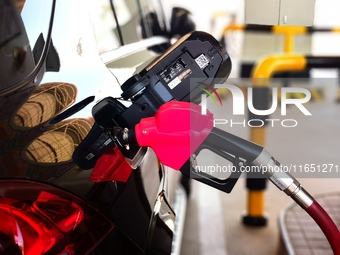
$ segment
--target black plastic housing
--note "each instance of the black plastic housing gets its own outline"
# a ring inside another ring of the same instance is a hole
[[[132,104],[128,107],[126,107],[116,99],[111,97],[104,98],[93,107],[92,114],[96,122],[100,126],[94,126],[90,133],[78,147],[73,155],[73,160],[84,169],[88,169],[93,168],[97,160],[103,153],[104,148],[101,145],[97,150],[93,148],[93,145],[104,144],[96,141],[102,138],[101,132],[108,128],[119,127],[133,129],[140,121],[143,118],[154,116],[160,106],[167,102],[172,100],[183,101],[192,101],[198,98],[202,92],[201,88],[205,88],[205,84],[213,85],[227,79],[231,70],[231,61],[229,56],[217,40],[209,34],[204,32],[195,31],[184,36],[180,39],[163,54],[157,58],[140,72],[127,80],[121,87],[123,92],[121,95],[124,100],[129,100]]]
[[[231,61],[229,56],[216,39],[208,33],[196,31],[185,36],[180,39],[162,55],[156,59],[139,73],[133,76],[122,85],[122,98],[126,100],[131,100],[132,105],[124,111],[119,113],[114,119],[114,123],[122,127],[133,128],[143,118],[153,116],[161,105],[171,100],[186,101],[191,101],[199,96],[202,92],[201,88],[205,88],[204,84],[212,85],[227,79],[231,70]],[[103,104],[100,103],[93,107],[92,113],[95,120],[103,118],[102,114],[112,115],[100,109]],[[192,78],[201,81],[195,83]]]
[[[262,147],[258,145],[246,140],[224,131],[217,128],[213,128],[207,137],[196,151],[194,155],[198,155],[202,150],[207,149],[222,157],[232,163],[235,168],[236,172],[231,172],[229,177],[224,179],[219,179],[203,172],[197,172],[189,159],[186,163],[180,170],[185,176],[199,181],[224,192],[229,193],[231,192],[242,172],[240,169],[240,165],[249,165],[260,155],[263,149]]]

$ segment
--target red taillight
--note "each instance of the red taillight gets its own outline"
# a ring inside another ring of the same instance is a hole
[[[58,188],[38,182],[25,180],[7,180],[0,180],[0,254],[6,254],[10,255],[15,254],[29,255],[52,254],[61,254],[65,255],[78,254],[86,254],[104,238],[113,228],[113,224],[95,209],[81,199]]]
[[[84,216],[84,212],[82,208],[77,204],[69,200],[53,194],[43,191],[42,191],[37,199],[33,204],[32,208],[39,214],[43,216],[51,222],[53,222],[56,226],[61,232],[66,233],[71,231],[83,220]]]
[[[0,198],[1,207],[0,208],[0,224],[1,228],[0,235],[0,254],[21,254],[24,249],[24,242],[21,230],[10,207],[3,204],[4,200],[3,198]]]

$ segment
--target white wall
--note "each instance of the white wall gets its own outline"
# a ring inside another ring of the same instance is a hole
[[[191,0],[186,1],[180,0],[163,0],[162,2],[167,12],[170,12],[172,6],[178,6],[183,7],[192,12],[194,19],[197,25],[197,29],[200,30],[207,31],[218,37],[221,30],[220,29],[230,21],[230,17],[220,18],[215,27],[211,27],[211,19],[214,13],[223,12],[230,14],[235,13],[237,14],[237,23],[243,23],[244,19],[244,0],[197,0],[195,1]],[[340,27],[340,0],[316,0],[315,9],[314,25],[320,27],[332,27],[336,26]],[[313,54],[322,54],[333,55],[340,54],[340,34],[328,34],[324,33],[322,34],[315,34],[313,37],[313,48],[312,50]]]
[[[195,21],[197,26],[197,30],[206,31],[212,33],[216,33],[216,29],[211,26],[211,21],[214,14],[219,13],[223,13],[227,15],[219,16],[218,20],[220,20],[221,26],[228,24],[231,16],[225,16],[232,14],[237,14],[237,22],[243,22],[244,18],[244,1],[242,0],[190,0],[186,1],[180,0],[163,0],[162,3],[165,10],[169,13],[172,7],[176,7],[176,6],[185,8],[191,12]]]
[[[328,26],[335,27],[340,27],[340,1],[336,0],[316,0],[315,12],[315,16],[314,20],[315,26],[330,27]],[[335,34],[334,33],[330,34],[316,34],[313,39],[313,54],[340,55],[340,33]]]

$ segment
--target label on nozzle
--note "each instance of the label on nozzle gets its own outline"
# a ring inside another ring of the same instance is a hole
[[[207,66],[209,65],[209,61],[205,55],[203,54],[202,54],[194,60],[196,61],[196,62],[201,69],[203,69]]]
[[[187,69],[184,71],[178,76],[168,84],[169,88],[172,89],[174,88],[179,84],[190,74],[191,74],[191,70],[189,69]]]
[[[162,72],[161,71],[160,76],[168,86],[171,89],[173,89],[185,79],[192,72],[190,68],[186,68],[186,64],[182,58],[180,58],[176,61]]]

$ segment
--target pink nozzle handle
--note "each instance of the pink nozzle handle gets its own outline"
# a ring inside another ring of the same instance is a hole
[[[189,102],[171,101],[162,105],[157,112],[154,117],[144,118],[136,125],[135,130],[137,141],[140,146],[144,146],[151,147],[158,157],[161,163],[177,170],[181,168],[182,166],[198,148],[209,134],[213,127],[213,115],[209,112],[206,114],[202,115],[200,106]]]

